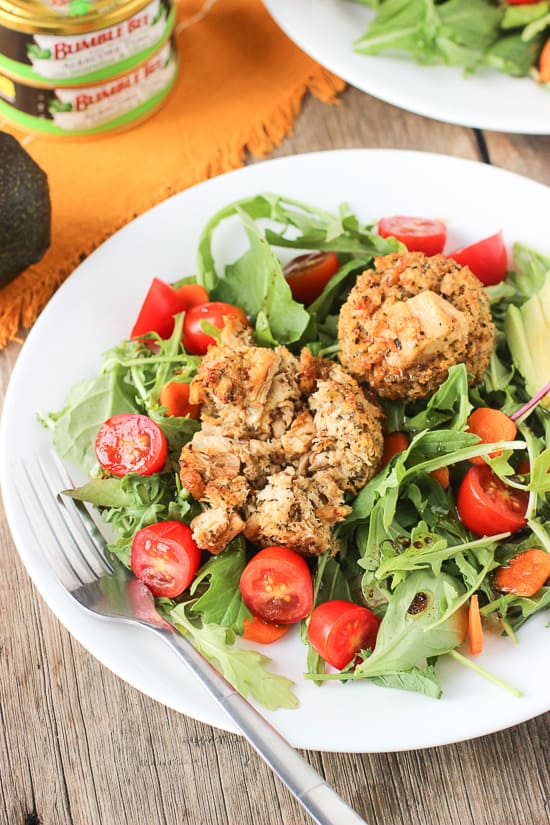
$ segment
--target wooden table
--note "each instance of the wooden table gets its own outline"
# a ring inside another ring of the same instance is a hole
[[[0,535],[3,573],[0,579],[1,639],[0,651],[1,773],[0,822],[12,825],[306,825],[311,820],[242,739],[174,713],[120,681],[73,640],[42,601],[17,557],[4,516],[0,511]],[[548,754],[550,718],[550,713],[509,730],[465,743],[428,750],[390,754],[341,755],[307,752],[307,758],[366,820],[373,825],[538,825],[550,822],[550,778]],[[432,151],[492,163],[550,185],[550,137],[509,136],[447,125],[406,113],[349,88],[337,106],[327,106],[309,98],[296,124],[294,136],[279,148],[277,156],[314,150],[349,147],[391,147]],[[2,394],[20,349],[15,342],[0,354]],[[540,222],[548,227],[549,215]]]

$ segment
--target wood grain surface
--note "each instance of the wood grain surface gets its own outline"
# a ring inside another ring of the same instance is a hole
[[[16,553],[4,515],[0,510],[0,545],[2,574],[0,578],[0,738],[0,823],[7,825],[282,825],[307,825],[311,822],[296,802],[241,738],[209,727],[165,708],[122,682],[87,653],[60,625],[34,588]],[[550,778],[548,754],[550,718],[548,714],[516,727],[481,739],[435,749],[391,754],[326,754],[306,752],[308,759],[370,825],[547,825],[550,821]],[[484,134],[409,114],[349,88],[338,105],[328,106],[308,98],[291,137],[273,154],[277,156],[342,147],[396,147],[443,153],[493,163],[550,185],[550,138]],[[0,354],[1,398],[20,349],[15,342]]]

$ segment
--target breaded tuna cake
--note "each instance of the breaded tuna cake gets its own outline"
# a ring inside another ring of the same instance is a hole
[[[392,254],[375,259],[375,266],[359,276],[340,312],[338,328],[340,362],[358,381],[366,383],[380,398],[412,400],[428,397],[446,380],[450,366],[464,362],[474,384],[479,382],[488,364],[495,342],[495,328],[492,322],[488,297],[481,283],[470,270],[439,254],[431,257],[418,252]]]

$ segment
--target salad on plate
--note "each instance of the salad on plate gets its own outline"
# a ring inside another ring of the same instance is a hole
[[[355,41],[354,50],[361,54],[375,55],[387,52],[408,54],[421,64],[429,65],[438,64],[464,67],[468,73],[489,67],[513,76],[530,76],[543,86],[550,83],[550,1],[540,0],[354,0],[359,3],[373,8],[375,15],[366,32]]]
[[[304,646],[304,677],[315,682],[357,680],[441,697],[437,660],[447,655],[514,694],[517,690],[476,663],[486,634],[502,635],[502,645],[522,638],[518,631],[531,615],[550,606],[550,365],[546,345],[550,323],[550,258],[516,243],[512,271],[501,232],[456,250],[446,250],[446,224],[433,218],[389,215],[366,227],[344,205],[334,213],[278,195],[263,193],[228,204],[208,221],[198,241],[196,272],[172,284],[155,277],[125,339],[104,355],[100,374],[74,386],[60,411],[40,415],[61,458],[86,470],[90,480],[67,493],[98,508],[113,532],[112,556],[135,573],[134,603],[137,614],[167,623],[188,636],[236,688],[270,709],[297,706],[290,680],[270,670],[265,648],[289,632],[299,634]],[[223,232],[238,233],[243,252],[236,260],[223,260]]]

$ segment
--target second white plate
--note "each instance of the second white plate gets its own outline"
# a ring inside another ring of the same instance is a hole
[[[467,77],[460,68],[441,66],[419,66],[409,57],[357,55],[353,50],[353,42],[363,34],[374,15],[372,10],[345,0],[263,0],[265,6],[281,28],[296,44],[317,61],[352,85],[371,95],[408,111],[453,124],[502,132],[550,135],[550,91],[538,86],[531,78],[514,78],[489,68]]]

